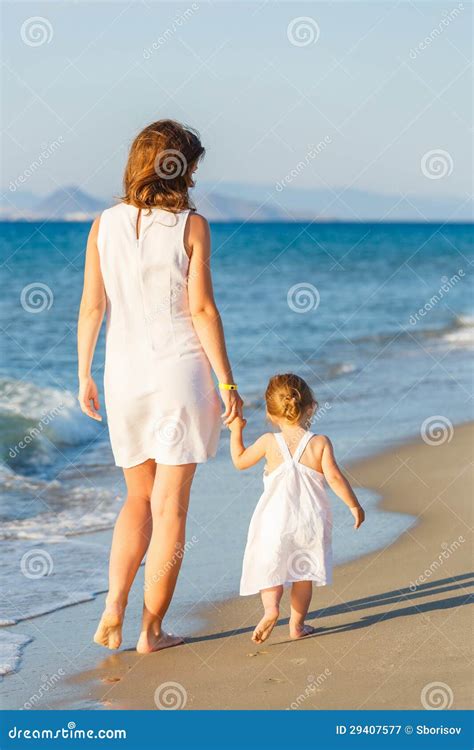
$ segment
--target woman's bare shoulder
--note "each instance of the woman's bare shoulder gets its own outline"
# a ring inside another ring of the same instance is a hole
[[[204,216],[193,211],[189,215],[186,224],[184,236],[184,243],[189,256],[192,254],[194,248],[199,245],[202,247],[209,247],[210,235],[209,225]]]
[[[198,213],[192,210],[189,215],[187,224],[190,232],[197,234],[204,234],[209,232],[209,224],[207,220],[203,215]]]

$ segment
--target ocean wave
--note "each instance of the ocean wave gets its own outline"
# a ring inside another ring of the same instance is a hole
[[[350,374],[356,371],[357,369],[356,365],[351,362],[341,362],[343,363],[338,363],[332,366],[328,369],[328,377],[332,379],[344,375]]]
[[[413,325],[408,325],[397,330],[390,331],[382,331],[375,333],[347,339],[352,346],[376,344],[381,348],[385,345],[395,340],[399,342],[412,342],[417,339],[429,341],[458,343],[462,345],[471,345],[474,340],[474,317],[466,313],[453,316],[447,324],[441,327],[423,327],[420,322]]]
[[[70,391],[47,387],[40,387],[33,383],[3,377],[0,381],[0,458],[11,467],[34,463],[35,467],[49,463],[53,458],[58,447],[78,445],[92,439],[98,432],[98,426],[84,417],[77,404],[76,398]]]
[[[11,674],[18,670],[21,659],[22,651],[27,644],[33,640],[28,636],[18,635],[8,632],[0,632],[0,676]]]
[[[53,483],[45,483],[48,489],[47,498],[44,502],[51,509],[32,516],[3,521],[0,530],[0,539],[47,539],[52,541],[96,531],[104,530],[113,527],[120,506],[121,498],[115,493],[107,489],[80,486],[66,487],[58,482]],[[21,477],[16,477],[22,490],[26,487],[27,481],[23,482]]]
[[[474,316],[465,314],[456,316],[452,326],[443,333],[443,340],[448,342],[455,347],[464,348],[472,348],[474,344]]]
[[[107,546],[87,541],[72,540],[54,541],[28,541],[16,540],[3,542],[2,596],[2,626],[4,627],[48,613],[64,607],[91,600],[99,593],[107,589],[107,564],[109,551]]]

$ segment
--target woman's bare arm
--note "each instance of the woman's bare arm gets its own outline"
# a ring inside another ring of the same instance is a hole
[[[234,383],[233,376],[226,349],[222,322],[214,298],[210,265],[210,234],[208,222],[201,216],[197,214],[191,214],[189,218],[186,236],[186,243],[190,256],[190,261],[188,277],[188,290],[190,311],[195,329],[213,370],[219,381],[223,383]],[[224,402],[225,410],[223,417],[225,424],[229,424],[236,416],[242,416],[242,401],[237,391],[221,391],[221,396]]]
[[[78,351],[79,401],[82,411],[92,418],[100,421],[98,393],[96,385],[91,374],[92,362],[99,333],[103,320],[106,307],[106,299],[97,244],[97,238],[100,220],[96,219],[91,228],[87,244],[84,277],[84,282],[79,314],[77,335]]]

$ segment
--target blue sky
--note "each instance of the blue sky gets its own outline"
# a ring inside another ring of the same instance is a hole
[[[171,116],[198,128],[208,151],[199,179],[212,184],[232,183],[275,184],[326,137],[328,144],[295,179],[296,188],[352,187],[385,193],[399,192],[420,195],[465,197],[471,189],[470,122],[472,104],[468,64],[471,57],[471,6],[467,3],[354,2],[310,3],[288,2],[221,2],[207,2],[4,3],[4,123],[3,128],[4,186],[22,174],[54,140],[61,144],[29,178],[23,188],[44,195],[60,185],[78,184],[91,193],[105,198],[120,191],[122,171],[128,145],[136,132],[151,120]],[[427,179],[419,165],[424,154],[439,149],[451,156],[451,172],[442,180]],[[307,44],[291,43],[288,26],[300,17],[316,39]],[[40,16],[47,42],[28,44],[28,20]]]

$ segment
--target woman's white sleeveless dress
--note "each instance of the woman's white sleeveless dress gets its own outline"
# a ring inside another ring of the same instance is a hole
[[[244,596],[254,594],[264,589],[309,579],[319,586],[330,584],[332,580],[332,551],[331,546],[332,524],[332,514],[326,491],[324,475],[300,463],[300,459],[313,434],[306,431],[292,456],[282,434],[278,433],[274,435],[284,461],[270,474],[264,474],[264,492],[259,500],[250,523],[239,593]]]
[[[113,453],[117,465],[127,468],[137,465],[151,458],[161,464],[174,465],[203,462],[215,455],[221,426],[219,401],[215,388],[210,365],[194,328],[189,308],[187,285],[189,261],[184,245],[184,232],[189,210],[176,214],[159,209],[143,210],[138,241],[136,235],[138,208],[122,203],[104,211],[101,216],[98,235],[98,248],[107,301],[106,348],[104,387],[108,425]]]

